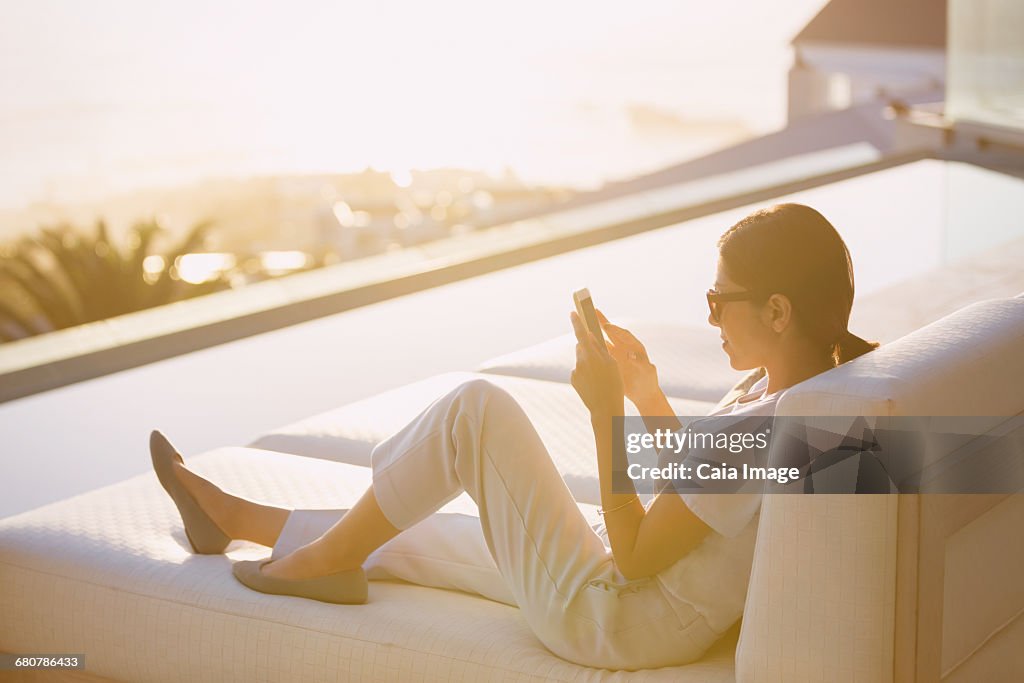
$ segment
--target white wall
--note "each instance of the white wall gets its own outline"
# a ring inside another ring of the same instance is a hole
[[[802,42],[795,47],[798,57],[789,73],[789,120],[821,112],[840,109],[878,99],[878,92],[881,88],[891,97],[903,93],[916,96],[932,92],[936,100],[943,100],[945,89],[945,53],[941,50],[882,48],[884,47]]]

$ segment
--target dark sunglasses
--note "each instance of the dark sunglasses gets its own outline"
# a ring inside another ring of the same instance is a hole
[[[764,297],[763,293],[755,291],[747,291],[723,293],[718,292],[714,289],[709,289],[706,293],[707,300],[711,317],[716,323],[720,321],[721,309],[726,302],[738,301],[756,300]]]

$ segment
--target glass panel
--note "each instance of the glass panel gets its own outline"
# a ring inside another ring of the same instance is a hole
[[[951,118],[982,122],[1024,130],[1024,3],[1019,0],[951,0],[949,7],[947,113]]]

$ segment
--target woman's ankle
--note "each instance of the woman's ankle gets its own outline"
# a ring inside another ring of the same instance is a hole
[[[177,464],[179,477],[201,508],[224,533],[233,539],[240,538],[237,534],[238,528],[238,510],[234,503],[233,497],[226,493],[214,484],[188,469],[183,464]]]
[[[301,557],[303,561],[307,562],[321,574],[329,574],[361,567],[366,558],[359,558],[343,553],[331,552],[329,548],[317,547],[322,545],[315,542],[299,548],[296,552],[305,551]]]

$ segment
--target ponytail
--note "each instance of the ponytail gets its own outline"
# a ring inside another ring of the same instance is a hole
[[[834,345],[832,355],[833,361],[837,366],[854,359],[879,347],[880,343],[877,341],[867,341],[852,333],[847,330]]]

